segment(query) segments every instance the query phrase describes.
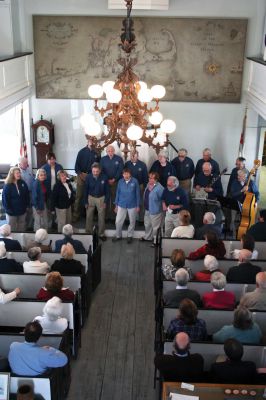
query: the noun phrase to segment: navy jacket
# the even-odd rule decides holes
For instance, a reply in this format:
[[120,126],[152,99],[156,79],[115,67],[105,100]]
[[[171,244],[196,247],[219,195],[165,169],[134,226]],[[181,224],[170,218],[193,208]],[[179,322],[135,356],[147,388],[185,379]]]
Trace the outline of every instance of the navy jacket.
[[107,176],[101,172],[98,178],[94,178],[92,173],[89,174],[88,174],[85,181],[84,200],[84,204],[87,205],[88,203],[88,197],[89,195],[93,197],[100,197],[104,196],[105,198],[104,202],[107,203],[109,199],[110,195],[108,180]]
[[[33,181],[32,192],[32,205],[38,210],[44,210],[45,204],[45,199],[43,195],[43,193],[41,189],[41,184],[39,180],[37,179],[35,179],[34,183]],[[51,192],[50,187],[48,184],[47,179],[44,183],[46,187],[47,193],[47,198],[48,198]]]
[[[231,189],[231,197],[237,201],[243,203],[245,198],[245,194],[242,192],[241,191],[243,187],[240,182],[236,179],[232,182]],[[254,181],[250,181],[249,186],[249,192],[254,193],[256,200],[256,202],[258,202],[260,197],[258,189]]]
[[[227,195],[230,194],[231,190],[231,188],[233,181],[237,179],[238,177],[238,173],[239,169],[235,167],[235,168],[232,169],[229,180],[227,188]],[[244,170],[248,175],[249,171],[245,168],[244,169]]]
[[96,151],[91,149],[87,146],[83,148],[78,152],[75,164],[75,172],[78,174],[83,173],[90,173],[91,171],[91,167],[94,162],[99,162],[100,160],[100,155],[95,152]]
[[157,172],[159,175],[159,182],[160,182],[162,186],[166,187],[167,183],[167,180],[169,176],[176,176],[175,174],[175,170],[171,163],[167,161],[167,162],[166,166],[162,166],[158,159],[153,164],[151,168],[150,167],[150,172]]
[[253,225],[248,229],[247,233],[253,236],[254,240],[257,241],[266,241],[266,222],[257,222],[257,223]]
[[5,210],[6,214],[13,216],[18,216],[23,215],[26,211],[30,204],[29,191],[26,182],[21,179],[17,183],[18,191],[14,183],[6,184],[4,185],[2,195],[2,204]]
[[52,193],[52,203],[51,207],[52,209],[56,208],[61,209],[67,209],[73,204],[75,199],[73,190],[72,186],[68,181],[68,185],[71,191],[71,196],[69,199],[68,193],[65,187],[61,182],[62,181],[58,181],[54,186]]
[[[40,167],[46,171],[46,180],[47,184],[51,189],[51,166],[47,163]],[[61,164],[55,163],[55,177],[57,182],[57,174],[59,170],[63,170],[63,168]]]
[[[214,175],[218,175],[220,174],[220,170],[219,165],[216,161],[211,158],[208,162],[212,165],[212,174]],[[198,174],[202,173],[202,166],[205,161],[203,160],[205,159],[201,159],[197,161],[195,172],[195,176],[200,175]]]
[[5,244],[6,251],[22,251],[22,248],[20,244],[17,240],[13,239],[5,238],[0,238],[0,241],[3,241]]
[[192,159],[188,157],[185,157],[183,161],[180,161],[178,157],[175,157],[171,162],[175,170],[175,176],[180,180],[192,179],[193,176],[195,171],[194,163]]
[[109,179],[113,179],[113,178],[117,181],[121,178],[124,165],[123,161],[121,157],[115,154],[114,154],[112,158],[112,159],[107,155],[101,158],[100,164],[102,169],[102,171],[108,178]]
[[[202,171],[198,176],[195,176],[194,181],[194,187],[198,185],[202,187],[206,187],[210,184],[211,184],[212,179],[215,178],[215,175],[206,176]],[[217,198],[219,196],[223,196],[223,190],[220,177],[212,186],[213,191],[208,193],[208,199],[212,199],[213,200]]]
[[60,253],[62,245],[69,243],[73,246],[76,253],[86,253],[86,251],[81,241],[72,239],[72,237],[67,237],[67,235],[64,239],[55,241],[55,252]]
[[127,168],[130,170],[132,177],[136,178],[138,181],[140,185],[146,186],[148,182],[148,174],[147,167],[145,163],[139,160],[138,159],[137,163],[133,163],[132,161],[127,161],[125,164],[125,168]]
[[5,258],[4,259],[0,259],[0,274],[5,273],[23,273],[23,266],[19,263],[13,259],[9,259]]
[[172,210],[172,213],[175,214],[179,213],[182,209],[188,209],[188,198],[187,193],[181,188],[179,187],[172,191],[171,191],[166,188],[165,188],[163,193],[162,196],[162,201],[164,201],[166,205],[166,206],[173,205],[182,205],[183,207],[179,209]]
[[127,184],[124,178],[123,178],[119,180],[116,193],[115,204],[120,207],[123,208],[129,209],[133,208],[136,208],[140,206],[140,190],[138,182],[135,178],[131,177],[128,183]]

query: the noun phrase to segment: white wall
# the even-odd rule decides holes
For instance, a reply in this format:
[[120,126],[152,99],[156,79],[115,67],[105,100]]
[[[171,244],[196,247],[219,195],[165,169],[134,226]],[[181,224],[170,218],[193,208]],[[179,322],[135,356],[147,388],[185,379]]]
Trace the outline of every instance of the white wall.
[[[207,146],[212,148],[214,157],[224,166],[232,167],[237,153],[245,106],[245,91],[248,79],[248,69],[247,62],[245,66],[242,104],[234,104],[188,103],[173,102],[163,103],[161,108],[165,116],[174,119],[177,125],[177,131],[172,140],[177,147],[187,147],[191,156],[195,160],[201,156],[201,150]],[[261,54],[261,47],[266,6],[266,0],[170,0],[170,8],[167,12],[143,11],[134,11],[133,15],[195,17],[240,17],[249,19],[246,55],[252,56]],[[68,100],[51,100],[37,99],[33,97],[31,103],[31,110],[34,121],[40,118],[41,113],[47,119],[52,118],[55,125],[55,137],[56,143],[54,147],[58,159],[65,167],[70,168],[74,165],[76,153],[85,143],[83,134],[78,126],[77,114],[83,110],[83,102],[79,100],[72,101]],[[33,50],[32,19],[32,14],[85,15],[125,15],[125,13],[117,10],[107,11],[107,0],[24,0],[20,3],[22,16],[24,13],[24,22],[21,26],[22,44],[25,50]],[[257,115],[248,116],[247,127],[247,137],[246,154],[249,167],[256,155]]]

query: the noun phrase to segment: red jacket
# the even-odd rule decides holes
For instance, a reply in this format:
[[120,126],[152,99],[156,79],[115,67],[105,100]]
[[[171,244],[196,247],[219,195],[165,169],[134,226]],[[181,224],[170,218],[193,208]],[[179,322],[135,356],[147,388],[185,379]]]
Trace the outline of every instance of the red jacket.
[[74,299],[74,292],[67,288],[62,288],[61,291],[56,294],[45,289],[46,288],[41,288],[36,297],[37,297],[38,300],[48,301],[50,299],[55,296],[59,297],[62,301],[73,301]]
[[223,259],[226,253],[226,250],[223,242],[221,240],[218,242],[218,246],[214,248],[209,247],[208,243],[204,245],[198,249],[193,252],[190,253],[188,257],[188,259],[194,260],[199,259],[203,259],[206,255],[210,255],[214,256],[218,259]]
[[214,291],[209,293],[205,293],[202,298],[204,308],[224,309],[228,309],[232,310],[234,309],[236,300],[233,292],[225,291]]

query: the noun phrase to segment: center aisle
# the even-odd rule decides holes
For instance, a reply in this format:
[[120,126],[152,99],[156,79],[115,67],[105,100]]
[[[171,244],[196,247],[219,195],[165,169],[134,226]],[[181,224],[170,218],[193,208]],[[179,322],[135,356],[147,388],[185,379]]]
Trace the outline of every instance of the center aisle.
[[72,361],[72,381],[68,400],[82,399],[97,400],[154,400],[156,396],[153,389],[154,329],[154,308],[153,271],[154,249],[145,243],[141,243],[136,239],[129,246],[125,240],[115,243],[109,239],[102,246],[102,280],[93,298],[89,317],[86,325],[82,330],[82,347],[77,361]]

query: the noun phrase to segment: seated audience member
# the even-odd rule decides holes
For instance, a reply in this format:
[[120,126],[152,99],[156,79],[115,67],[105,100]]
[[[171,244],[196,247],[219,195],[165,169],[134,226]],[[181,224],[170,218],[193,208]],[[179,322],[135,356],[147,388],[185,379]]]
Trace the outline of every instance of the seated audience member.
[[37,316],[34,320],[39,322],[43,330],[42,333],[45,334],[61,334],[66,330],[68,326],[68,322],[66,318],[61,317],[63,309],[62,300],[55,296],[48,300],[43,309],[43,316]]
[[1,288],[0,289],[0,304],[5,304],[15,299],[21,292],[22,291],[18,288],[15,288],[12,292],[6,293],[3,292]]
[[222,232],[222,226],[217,224],[215,224],[216,220],[216,217],[214,213],[210,212],[206,212],[203,217],[203,226],[200,227],[196,229],[195,234],[195,239],[201,240],[205,239],[205,236],[207,232],[212,231],[216,233],[219,238],[221,238]]
[[213,291],[205,293],[202,298],[204,308],[221,309],[227,309],[231,310],[234,309],[236,300],[233,292],[227,291],[225,290],[226,282],[226,278],[224,274],[220,272],[214,272],[211,276],[211,283],[213,287]]
[[256,276],[256,288],[254,291],[246,293],[240,300],[240,304],[250,309],[262,310],[266,310],[266,272],[262,271],[264,272],[259,272]]
[[239,341],[233,338],[230,338],[225,341],[224,346],[224,351],[227,359],[223,362],[215,362],[211,367],[210,373],[212,381],[217,383],[240,384],[256,384],[258,380],[258,376],[255,363],[248,361],[241,361],[244,352],[243,345]]
[[56,260],[51,267],[51,271],[57,271],[61,273],[59,274],[65,275],[69,274],[70,275],[81,275],[83,274],[85,269],[83,265],[82,265],[80,261],[74,259],[75,253],[75,251],[73,247],[69,242],[61,247],[61,257],[63,257],[59,260]]
[[179,307],[179,311],[176,318],[171,321],[167,330],[167,336],[172,339],[177,333],[181,332],[185,332],[188,334],[191,341],[202,341],[206,340],[207,336],[207,332],[206,325],[205,321],[197,318],[198,310],[195,304],[192,300],[186,298],[181,301]]
[[24,273],[28,273],[45,274],[48,272],[50,268],[47,262],[41,262],[41,249],[38,247],[33,247],[28,250],[28,257],[31,261],[26,261],[23,263],[23,267]]
[[179,221],[180,225],[174,229],[171,235],[171,237],[184,238],[193,238],[195,230],[193,225],[190,224],[191,218],[191,216],[188,210],[181,210],[179,214]]
[[195,304],[199,307],[202,305],[201,299],[199,294],[194,290],[188,289],[187,284],[189,280],[189,275],[187,271],[183,268],[179,268],[175,274],[175,279],[177,283],[176,289],[167,292],[164,296],[164,304],[169,307],[179,307],[180,302],[185,298],[187,298],[193,300]]
[[185,332],[181,332],[176,335],[173,345],[174,349],[172,354],[160,354],[156,355],[154,362],[156,367],[159,371],[164,381],[196,382],[201,381],[203,376],[204,361],[202,356],[196,353],[191,355],[189,351],[190,346],[190,342],[189,337]]
[[237,266],[234,266],[229,269],[226,276],[228,282],[236,283],[240,283],[255,284],[256,278],[257,273],[261,272],[261,268],[252,264],[250,262],[252,255],[251,251],[245,249],[241,249],[239,253],[239,257],[238,258],[239,262]]
[[162,266],[162,272],[163,274],[165,279],[170,280],[174,280],[175,278],[175,274],[178,269],[183,268],[188,271],[190,280],[192,277],[192,272],[190,268],[186,267],[185,266],[185,254],[183,250],[181,249],[174,249],[172,252],[170,260],[172,264]]
[[5,243],[5,247],[7,251],[21,251],[22,249],[21,245],[20,244],[17,240],[12,239],[11,234],[11,226],[7,224],[5,224],[0,227],[0,241],[4,242]]
[[210,255],[206,255],[204,259],[204,264],[205,270],[200,271],[196,273],[195,272],[194,278],[195,280],[200,281],[210,281],[213,273],[220,270],[219,269],[218,267],[219,265],[217,260],[215,256]]
[[22,265],[13,259],[9,259],[7,258],[7,254],[4,242],[0,242],[0,274],[5,273],[18,273],[23,272],[23,268]]
[[47,274],[46,278],[45,287],[41,288],[38,293],[37,295],[37,299],[40,300],[46,301],[50,299],[55,296],[59,297],[62,301],[73,301],[74,299],[74,295],[73,291],[68,288],[64,288],[63,285],[64,283],[63,278],[60,273],[55,271],[56,272],[51,272]]
[[247,233],[254,238],[255,241],[266,241],[266,209],[262,209],[264,210],[260,210],[259,214],[259,218],[257,223],[253,225],[248,229]]
[[37,376],[45,373],[48,369],[62,367],[67,364],[68,360],[67,356],[62,352],[54,348],[47,346],[39,347],[37,343],[42,334],[42,328],[38,321],[30,322],[24,328],[25,342],[13,342],[10,347],[8,358],[12,372],[21,376]]
[[86,253],[86,251],[81,241],[77,240],[74,240],[72,237],[73,233],[73,229],[72,225],[68,224],[63,227],[62,232],[64,236],[64,239],[60,240],[57,240],[55,243],[55,252],[56,252],[60,253],[62,245],[69,243],[73,246],[76,253]]
[[259,344],[262,338],[262,333],[260,328],[256,322],[254,323],[252,318],[252,314],[246,307],[242,306],[238,306],[234,313],[234,320],[232,325],[227,325],[223,326],[220,330],[213,334],[213,341],[216,343],[224,343],[227,339],[232,338],[236,339],[242,343],[249,344]]
[[[255,248],[255,241],[253,237],[247,234],[245,234],[241,237],[241,241],[240,242],[243,250],[244,249],[248,250],[252,253],[251,258],[253,260],[258,258],[258,252]],[[232,253],[233,258],[238,259],[240,249],[234,249]]]
[[27,246],[27,250],[28,250],[33,247],[37,247],[41,248],[41,251],[44,252],[50,252],[52,251],[51,244],[46,244],[42,243],[45,242],[48,238],[48,234],[46,230],[42,228],[41,228],[37,230],[35,234],[35,238],[34,242],[32,239],[28,244]]
[[226,250],[223,241],[219,239],[216,233],[211,231],[206,233],[205,238],[207,242],[206,244],[205,244],[201,247],[193,252],[189,254],[188,258],[192,260],[201,259],[205,257],[207,255],[212,255],[216,257],[218,259],[223,259],[226,253]]

